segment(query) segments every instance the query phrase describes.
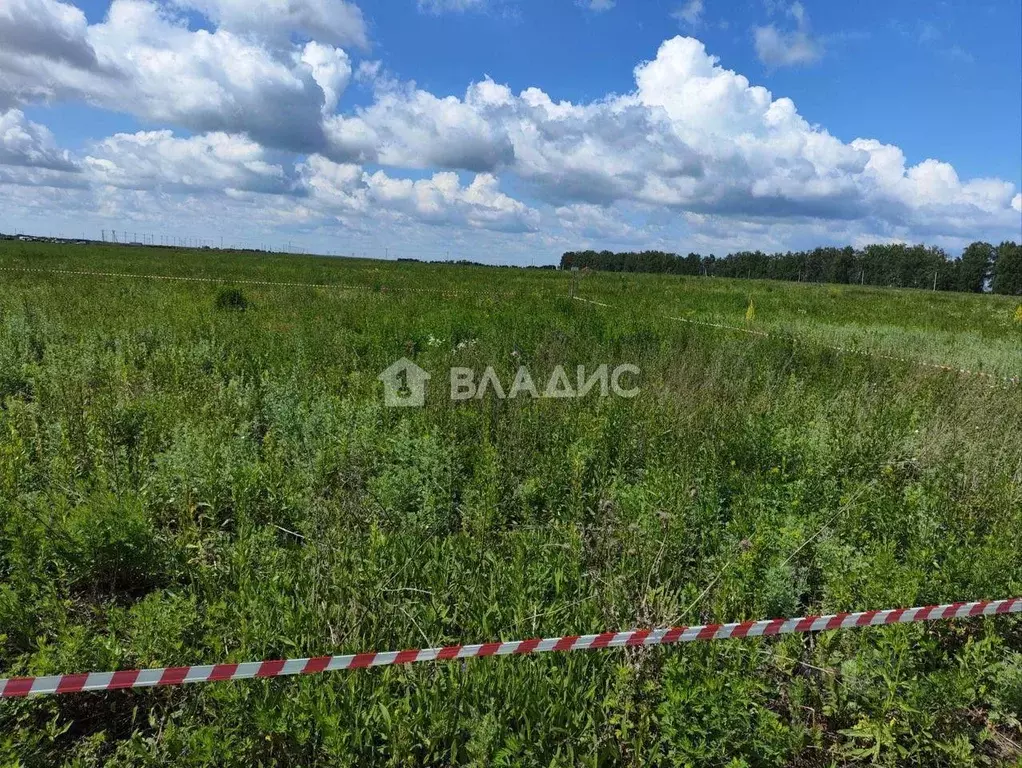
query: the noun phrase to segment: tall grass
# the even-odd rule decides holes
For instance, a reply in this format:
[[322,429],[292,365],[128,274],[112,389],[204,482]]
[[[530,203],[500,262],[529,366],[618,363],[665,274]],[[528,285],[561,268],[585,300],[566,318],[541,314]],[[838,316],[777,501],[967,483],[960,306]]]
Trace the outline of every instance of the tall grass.
[[[608,308],[568,300],[567,275],[423,265],[19,245],[0,253],[0,266],[216,277],[211,283],[15,272],[0,276],[0,676],[278,658],[911,605],[1022,595],[1022,400],[1020,390],[882,359],[838,355],[812,341],[876,335],[935,356],[957,348],[1009,375],[1022,371],[1022,333],[1006,304],[990,297],[630,276],[588,276],[579,290]],[[844,765],[995,765],[1018,761],[1022,704],[1022,623],[1003,618],[928,626],[897,626],[817,636],[379,669],[309,678],[13,701],[0,703],[0,760],[28,765]],[[443,380],[449,366],[494,367],[507,382],[521,363],[541,379],[554,365],[639,364],[642,393],[635,399],[449,402]],[[385,409],[376,374],[406,355],[435,376],[423,410]],[[757,309],[751,327],[800,333],[761,338],[668,321],[665,313],[743,325],[750,301]],[[344,289],[255,285],[254,281],[341,284]]]

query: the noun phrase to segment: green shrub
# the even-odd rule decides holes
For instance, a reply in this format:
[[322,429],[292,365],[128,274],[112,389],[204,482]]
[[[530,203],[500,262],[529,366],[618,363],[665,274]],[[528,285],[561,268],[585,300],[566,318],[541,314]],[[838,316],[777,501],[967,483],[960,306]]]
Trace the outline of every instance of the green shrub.
[[226,288],[218,290],[215,300],[215,305],[218,310],[244,312],[249,308],[249,302],[246,296],[240,289],[234,288]]

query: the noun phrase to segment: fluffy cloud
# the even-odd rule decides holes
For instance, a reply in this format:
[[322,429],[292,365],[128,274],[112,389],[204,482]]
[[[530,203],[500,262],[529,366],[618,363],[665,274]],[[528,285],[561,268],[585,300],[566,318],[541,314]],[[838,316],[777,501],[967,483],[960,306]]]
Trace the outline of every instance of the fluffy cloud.
[[355,214],[361,216],[378,214],[384,212],[404,218],[432,224],[455,225],[505,232],[522,232],[537,229],[540,215],[533,209],[501,192],[496,178],[489,174],[478,174],[468,185],[462,185],[457,173],[440,171],[428,179],[415,180],[391,177],[381,170],[370,174],[357,165],[335,163],[321,156],[312,156],[302,168],[302,178],[310,193],[309,205],[342,219]]
[[[371,224],[432,224],[511,233],[533,232],[539,225],[539,212],[500,191],[498,180],[491,174],[477,174],[464,185],[456,172],[437,172],[428,179],[408,179],[381,171],[370,172],[355,164],[337,164],[320,155],[313,155],[297,166],[286,166],[259,144],[244,136],[218,132],[178,138],[169,130],[118,134],[94,143],[80,161],[57,147],[48,129],[26,120],[18,110],[0,115],[0,183],[55,189],[74,187],[92,190],[92,201],[128,195],[152,207],[157,198],[173,205],[175,200],[221,196],[254,204],[262,196],[266,209],[291,209],[283,218],[305,221],[334,219],[363,227]],[[290,203],[273,201],[290,197]]]
[[374,103],[350,117],[338,117],[326,126],[333,155],[402,167],[432,167],[515,174],[536,197],[555,205],[628,203],[705,215],[757,220],[868,220],[870,229],[881,231],[918,226],[927,233],[940,224],[956,234],[970,228],[1018,226],[1011,209],[1014,185],[996,180],[960,181],[951,166],[930,160],[908,169],[899,149],[863,139],[845,143],[801,117],[790,98],[774,98],[769,91],[724,68],[696,39],[677,37],[662,44],[655,58],[635,68],[636,91],[586,104],[555,102],[540,89],[530,88],[515,96],[507,87],[486,79],[469,87],[462,98],[438,98],[420,89],[383,84]]
[[[354,61],[339,44],[358,45],[366,39],[364,19],[352,3],[339,0],[274,0],[247,15],[240,0],[114,0],[104,21],[90,26],[78,8],[55,0],[0,0],[0,184],[19,185],[11,196],[23,210],[33,210],[28,188],[36,185],[45,200],[78,200],[84,211],[155,216],[162,205],[179,217],[196,208],[291,226],[343,226],[345,231],[389,231],[392,225],[436,240],[439,223],[450,238],[516,234],[559,248],[585,241],[668,248],[775,247],[896,238],[952,244],[962,239],[1016,237],[1022,229],[1022,197],[1013,184],[997,179],[961,179],[951,165],[931,159],[910,167],[900,148],[865,138],[846,143],[801,117],[794,104],[722,66],[696,39],[676,36],[634,69],[634,89],[584,103],[556,101],[536,86],[516,93],[489,78],[472,83],[461,96],[439,96],[383,73],[378,62]],[[95,142],[78,159],[57,147],[49,130],[28,120],[16,106],[29,101],[79,101],[135,115],[164,129],[117,135]],[[797,28],[794,33],[776,31],[779,48],[765,56],[776,66],[799,59],[797,33],[814,45],[803,9],[797,3],[786,7]],[[342,97],[352,80],[375,89],[370,103],[345,112]],[[173,10],[196,9],[220,25],[211,30],[190,28]],[[477,3],[444,0],[423,5],[438,12]],[[697,21],[703,5],[694,0],[679,8]]]
[[253,38],[223,29],[195,31],[154,4],[141,0],[114,0],[103,23],[89,26],[74,7],[50,0],[13,1],[6,14],[0,11],[0,40],[19,36],[24,28],[39,30],[31,55],[21,58],[0,52],[0,102],[76,100],[199,132],[214,131],[245,133],[266,145],[302,152],[319,150],[323,143],[321,112],[335,105],[350,77],[351,69],[345,52],[313,41],[298,49],[280,52]]
[[514,232],[526,231],[536,227],[539,215],[522,203],[500,192],[497,179],[489,174],[478,174],[468,186],[462,186],[457,175],[452,172],[441,172],[426,180],[392,179],[380,170],[366,179],[369,195],[374,202],[431,223],[462,223],[478,228]]
[[904,205],[925,209],[958,207],[967,209],[972,207],[992,214],[1009,207],[1015,191],[1013,184],[995,179],[977,179],[963,184],[951,165],[930,158],[910,168],[906,168],[904,154],[898,147],[882,144],[875,140],[860,139],[852,142],[854,148],[867,152],[869,156],[863,175],[866,181],[875,184],[875,190],[890,200],[895,200]]
[[456,168],[479,172],[493,170],[512,161],[513,151],[505,127],[490,119],[484,106],[471,96],[466,102],[453,97],[440,98],[414,87],[396,88],[385,86],[370,107],[359,110],[353,118],[338,117],[328,120],[325,126],[332,154],[340,159],[357,159],[364,162],[377,162],[391,166],[411,168]]
[[210,133],[183,138],[174,136],[170,130],[118,134],[93,143],[81,158],[75,158],[67,149],[59,149],[49,129],[30,121],[17,109],[0,114],[0,182],[56,188],[81,187],[145,190],[166,193],[233,194],[242,192],[301,196],[305,189],[297,182],[295,169],[275,160],[265,148],[245,136],[220,133]]
[[51,132],[45,126],[29,121],[20,110],[12,109],[0,114],[0,165],[36,168],[66,172],[77,172],[79,167],[72,160],[69,152],[58,148]]
[[30,101],[52,98],[58,93],[76,92],[82,98],[101,77],[111,77],[113,73],[106,69],[88,38],[88,26],[85,16],[77,7],[54,0],[8,0],[0,5],[0,108]]
[[610,100],[589,105],[557,104],[539,89],[528,89],[512,105],[517,117],[512,129],[516,171],[531,184],[539,196],[556,203],[582,202],[608,204],[620,200],[641,200],[650,196],[650,188],[659,182],[691,187],[704,173],[703,162],[682,138],[663,129],[662,116],[652,112],[630,98]]
[[769,67],[783,67],[811,63],[821,58],[823,51],[821,43],[812,37],[808,16],[800,2],[794,2],[787,11],[796,22],[796,29],[789,31],[781,31],[774,24],[754,28],[755,49],[760,60]]
[[337,46],[352,46],[365,50],[369,45],[366,24],[362,12],[355,3],[342,0],[245,0],[172,0],[177,6],[197,11],[225,30],[242,33],[255,33],[266,38],[286,38],[291,31],[298,31],[315,40]]
[[438,98],[420,89],[384,87],[373,104],[350,118],[339,117],[326,124],[333,155],[399,167],[439,167],[489,173],[508,167],[532,185],[538,195],[556,203],[570,201],[609,202],[622,197],[639,196],[652,168],[667,178],[700,176],[700,161],[682,141],[658,128],[660,118],[631,99],[616,99],[585,106],[554,102],[543,92],[532,87],[515,97],[506,86],[486,80],[470,86],[462,100],[454,97]]
[[119,134],[97,143],[84,159],[84,169],[90,181],[96,184],[135,189],[158,189],[168,191],[198,191],[288,193],[294,190],[294,183],[281,165],[270,162],[264,149],[246,137],[221,133],[214,133],[185,138],[175,138],[170,130]]
[[305,47],[300,56],[300,61],[309,68],[316,83],[324,94],[323,115],[331,115],[336,108],[339,100],[351,80],[352,70],[349,58],[343,50],[311,41]]
[[6,66],[13,66],[19,56],[47,58],[86,70],[99,68],[98,57],[86,38],[87,23],[84,13],[77,7],[52,0],[6,0],[0,7],[0,58]]

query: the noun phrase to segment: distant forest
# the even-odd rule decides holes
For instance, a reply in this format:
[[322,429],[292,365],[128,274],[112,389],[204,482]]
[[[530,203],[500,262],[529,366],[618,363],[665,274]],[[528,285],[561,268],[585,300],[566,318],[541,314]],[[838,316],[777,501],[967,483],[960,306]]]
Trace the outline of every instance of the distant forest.
[[976,242],[967,247],[960,258],[952,258],[941,248],[906,244],[870,245],[861,249],[832,247],[788,253],[739,252],[720,257],[691,253],[686,256],[658,251],[614,253],[609,251],[566,252],[561,259],[561,269],[577,267],[603,271],[686,275],[901,287],[977,293],[987,291],[1001,294],[1022,295],[1022,245],[1007,241],[996,247],[988,243]]

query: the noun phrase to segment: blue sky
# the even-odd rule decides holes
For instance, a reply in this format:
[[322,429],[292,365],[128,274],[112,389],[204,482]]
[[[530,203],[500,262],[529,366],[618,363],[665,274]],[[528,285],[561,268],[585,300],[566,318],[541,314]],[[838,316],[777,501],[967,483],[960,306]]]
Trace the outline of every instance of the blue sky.
[[243,0],[11,0],[0,14],[0,191],[9,202],[0,212],[0,229],[98,236],[102,228],[252,245],[295,243],[295,248],[326,252],[459,257],[513,263],[554,262],[562,250],[587,247],[713,252],[900,240],[938,244],[954,252],[973,239],[1022,239],[1022,0],[833,3],[813,0],[616,0],[364,0],[269,0],[256,6]]

